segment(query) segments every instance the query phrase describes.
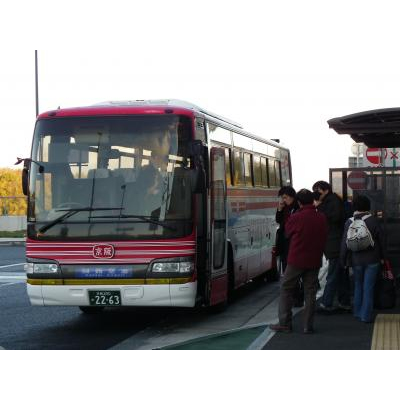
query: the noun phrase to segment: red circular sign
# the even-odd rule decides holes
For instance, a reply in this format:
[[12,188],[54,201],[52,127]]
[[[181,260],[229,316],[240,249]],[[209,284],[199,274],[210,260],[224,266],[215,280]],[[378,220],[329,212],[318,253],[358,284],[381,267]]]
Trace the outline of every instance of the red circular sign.
[[[375,164],[377,165],[381,164],[381,148],[368,148],[366,151],[366,157],[371,164]],[[384,158],[388,157],[387,156],[387,149],[384,149]]]
[[367,175],[365,172],[361,171],[354,171],[349,174],[347,179],[347,183],[350,188],[354,190],[362,190],[366,189],[367,183]]

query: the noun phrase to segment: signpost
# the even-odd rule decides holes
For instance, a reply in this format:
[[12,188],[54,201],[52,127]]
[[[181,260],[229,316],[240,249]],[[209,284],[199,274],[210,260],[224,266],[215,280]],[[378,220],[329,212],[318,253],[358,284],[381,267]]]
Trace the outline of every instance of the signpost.
[[35,51],[35,89],[36,107],[36,116],[38,116],[39,112],[39,102],[38,83],[38,53],[36,49]]

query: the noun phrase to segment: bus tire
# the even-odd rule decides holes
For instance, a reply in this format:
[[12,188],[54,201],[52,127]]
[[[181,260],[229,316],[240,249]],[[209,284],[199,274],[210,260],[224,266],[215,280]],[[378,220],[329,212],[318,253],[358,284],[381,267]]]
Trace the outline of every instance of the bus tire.
[[93,315],[101,313],[104,309],[104,307],[96,307],[84,306],[80,306],[79,308],[83,314],[89,315]]

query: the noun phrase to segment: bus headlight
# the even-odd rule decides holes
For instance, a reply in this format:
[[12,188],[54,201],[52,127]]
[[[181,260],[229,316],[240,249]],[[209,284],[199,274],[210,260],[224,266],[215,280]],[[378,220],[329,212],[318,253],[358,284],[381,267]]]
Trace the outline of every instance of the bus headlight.
[[25,270],[27,274],[55,274],[59,273],[59,267],[57,264],[53,263],[28,263],[26,264],[25,265]]
[[190,261],[182,261],[178,262],[155,262],[152,266],[152,272],[155,273],[177,273],[188,274],[194,271],[194,263]]

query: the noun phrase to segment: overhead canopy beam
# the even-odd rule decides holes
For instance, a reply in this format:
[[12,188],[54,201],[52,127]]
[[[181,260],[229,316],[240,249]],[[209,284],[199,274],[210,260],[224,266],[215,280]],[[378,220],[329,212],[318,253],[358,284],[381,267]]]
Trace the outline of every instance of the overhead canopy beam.
[[341,117],[334,118],[327,121],[330,128],[335,130],[339,134],[346,134],[351,136],[354,141],[364,143],[369,147],[400,147],[400,108],[387,108],[362,112]]

